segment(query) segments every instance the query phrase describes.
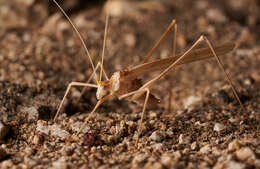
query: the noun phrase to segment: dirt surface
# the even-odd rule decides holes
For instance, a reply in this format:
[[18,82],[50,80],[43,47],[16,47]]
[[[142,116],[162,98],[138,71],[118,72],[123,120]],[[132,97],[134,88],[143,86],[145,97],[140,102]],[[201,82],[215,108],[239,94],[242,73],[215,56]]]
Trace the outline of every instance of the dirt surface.
[[[260,45],[260,13],[260,1],[233,0],[229,1],[180,0],[146,1],[124,1],[114,4],[97,1],[88,4],[83,0],[59,2],[77,26],[84,39],[95,64],[101,59],[105,20],[105,9],[110,15],[104,66],[110,77],[114,71],[139,64],[173,19],[177,20],[178,25],[177,52],[184,52],[204,33],[214,45],[232,41],[237,43],[237,48],[221,58],[227,71],[230,75],[244,105],[245,109],[242,109],[234,98],[230,87],[214,59],[184,65],[171,72],[154,86],[150,90],[161,99],[161,104],[154,109],[147,110],[138,147],[134,147],[137,136],[138,121],[140,122],[142,107],[130,102],[116,98],[105,102],[96,112],[95,117],[91,119],[83,130],[77,137],[71,138],[79,129],[96,103],[95,89],[88,89],[78,104],[75,104],[82,88],[77,87],[72,89],[57,122],[53,123],[53,118],[69,83],[73,81],[86,82],[92,71],[90,63],[79,41],[68,22],[57,8],[51,1],[21,0],[6,1],[0,0],[0,141],[0,168],[139,168],[212,168],[216,169],[233,168],[260,168]],[[168,57],[172,54],[172,32],[162,43],[149,60]],[[169,91],[173,91],[172,109],[169,113],[167,108]],[[145,82],[159,72],[155,72],[143,77]]]

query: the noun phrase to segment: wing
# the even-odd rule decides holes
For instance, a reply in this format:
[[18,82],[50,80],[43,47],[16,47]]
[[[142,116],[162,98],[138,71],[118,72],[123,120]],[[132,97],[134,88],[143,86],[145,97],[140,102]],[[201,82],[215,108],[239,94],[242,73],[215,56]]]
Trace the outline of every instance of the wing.
[[[128,69],[122,71],[124,78],[131,79],[137,78],[137,77],[147,73],[154,72],[160,70],[162,70],[166,68],[176,61],[177,59],[183,55],[184,54],[179,54],[175,56],[177,57],[171,57],[163,59],[154,60],[154,61],[135,66],[135,67]],[[178,64],[179,65],[206,59],[210,58],[214,56],[209,47],[205,47],[207,48],[203,48],[197,49],[192,51],[183,58]],[[235,43],[231,42],[216,46],[213,47],[217,55],[220,56],[225,54],[229,52],[235,47]]]

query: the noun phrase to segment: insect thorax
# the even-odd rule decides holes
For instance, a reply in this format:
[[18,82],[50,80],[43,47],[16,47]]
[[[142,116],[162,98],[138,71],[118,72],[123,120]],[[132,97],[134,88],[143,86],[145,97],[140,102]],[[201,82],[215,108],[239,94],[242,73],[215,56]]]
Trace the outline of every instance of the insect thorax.
[[120,84],[120,72],[116,72],[111,76],[110,80],[111,90],[111,92],[115,92],[119,90]]

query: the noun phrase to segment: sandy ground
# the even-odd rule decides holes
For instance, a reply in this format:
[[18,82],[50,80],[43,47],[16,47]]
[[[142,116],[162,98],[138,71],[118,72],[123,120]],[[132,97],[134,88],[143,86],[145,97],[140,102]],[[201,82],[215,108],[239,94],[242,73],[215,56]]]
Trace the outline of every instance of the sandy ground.
[[[235,42],[238,47],[221,58],[225,68],[231,77],[245,108],[241,109],[216,61],[212,59],[184,65],[171,72],[150,89],[162,102],[153,109],[147,109],[138,146],[134,147],[137,136],[138,122],[140,122],[142,107],[133,103],[115,98],[107,101],[96,111],[95,117],[90,120],[79,135],[71,140],[71,136],[77,132],[96,103],[95,89],[88,89],[78,104],[75,104],[82,88],[77,87],[72,89],[57,122],[53,123],[53,118],[69,83],[73,81],[85,82],[92,72],[91,65],[69,23],[51,1],[21,0],[6,1],[0,0],[0,168],[100,168],[212,168],[216,169],[235,168],[260,168],[260,57],[259,37],[260,9],[259,1],[248,1],[244,0],[234,1],[177,0],[149,1],[120,1],[108,3],[101,1],[87,3],[83,0],[59,2],[77,26],[83,37],[95,64],[101,59],[105,22],[105,10],[111,14],[109,22],[104,65],[109,77],[116,71],[139,64],[147,53],[163,33],[172,20],[176,18],[178,25],[177,52],[185,52],[202,34],[207,36],[213,44],[221,44],[227,42]],[[169,57],[172,53],[172,32],[154,53],[150,60]],[[167,109],[169,92],[173,92],[171,112]],[[143,81],[147,81],[159,73],[159,71],[143,76]]]

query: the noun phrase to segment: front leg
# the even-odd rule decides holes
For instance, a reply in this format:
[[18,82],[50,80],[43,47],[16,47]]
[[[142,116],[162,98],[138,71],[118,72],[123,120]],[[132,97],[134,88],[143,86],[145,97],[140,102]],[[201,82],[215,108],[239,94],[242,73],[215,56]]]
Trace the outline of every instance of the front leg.
[[98,101],[94,108],[88,116],[84,123],[82,125],[80,129],[77,133],[76,136],[81,132],[87,123],[89,119],[93,116],[98,107],[106,100],[114,96],[114,94],[112,94],[105,96],[105,97]]
[[92,87],[97,88],[98,86],[94,84],[87,83],[75,82],[71,82],[68,86],[66,90],[65,94],[61,102],[54,118],[54,122],[55,122],[61,110],[62,106],[63,105],[66,98],[72,86],[79,86]]

